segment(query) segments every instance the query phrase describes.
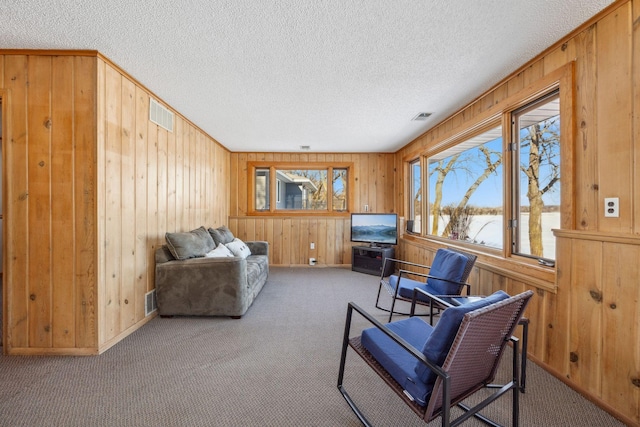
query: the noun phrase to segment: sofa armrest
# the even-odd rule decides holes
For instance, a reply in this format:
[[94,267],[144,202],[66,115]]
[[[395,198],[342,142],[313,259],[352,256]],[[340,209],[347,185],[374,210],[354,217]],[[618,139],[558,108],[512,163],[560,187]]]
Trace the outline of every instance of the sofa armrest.
[[248,246],[250,250],[252,255],[268,255],[269,250],[269,246],[268,242],[264,241],[249,241],[244,243]]

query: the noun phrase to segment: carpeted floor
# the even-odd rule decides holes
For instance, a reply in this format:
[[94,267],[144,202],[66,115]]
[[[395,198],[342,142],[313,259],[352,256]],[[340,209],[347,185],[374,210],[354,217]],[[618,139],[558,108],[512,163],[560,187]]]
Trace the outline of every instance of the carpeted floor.
[[[0,357],[0,426],[355,426],[361,425],[336,388],[337,375],[347,302],[352,300],[383,320],[386,314],[373,308],[377,288],[376,277],[337,268],[272,268],[269,281],[243,319],[215,318],[157,318],[100,356],[94,357]],[[521,398],[521,424],[525,426],[618,426],[623,425],[531,362],[527,378],[527,391]],[[351,351],[344,384],[373,424],[383,426],[425,426],[383,384]],[[487,414],[509,425],[510,397],[499,400]],[[464,425],[482,425],[473,419]],[[428,425],[440,425],[438,419]]]

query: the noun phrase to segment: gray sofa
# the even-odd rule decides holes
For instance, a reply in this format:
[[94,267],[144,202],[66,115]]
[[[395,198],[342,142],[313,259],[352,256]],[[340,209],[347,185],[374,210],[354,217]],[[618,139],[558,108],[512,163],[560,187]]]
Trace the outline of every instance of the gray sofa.
[[207,230],[201,227],[188,233],[166,233],[167,244],[157,249],[155,253],[155,281],[158,311],[161,316],[185,315],[202,316],[230,316],[238,319],[246,312],[266,282],[269,272],[268,243],[262,241],[240,242],[239,246],[243,246],[244,253],[224,256],[215,256],[213,250],[227,250],[220,245],[231,247],[238,242],[226,227]]

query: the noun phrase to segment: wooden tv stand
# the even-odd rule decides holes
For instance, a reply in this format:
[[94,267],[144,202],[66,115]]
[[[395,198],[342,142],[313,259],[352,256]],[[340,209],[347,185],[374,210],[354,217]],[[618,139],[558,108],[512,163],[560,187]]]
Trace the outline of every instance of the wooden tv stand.
[[[375,275],[381,275],[385,258],[393,258],[395,251],[393,247],[381,247],[359,246],[354,246],[352,249],[352,270],[355,271]],[[393,273],[394,269],[394,262],[387,262],[385,268],[384,276],[387,276]]]

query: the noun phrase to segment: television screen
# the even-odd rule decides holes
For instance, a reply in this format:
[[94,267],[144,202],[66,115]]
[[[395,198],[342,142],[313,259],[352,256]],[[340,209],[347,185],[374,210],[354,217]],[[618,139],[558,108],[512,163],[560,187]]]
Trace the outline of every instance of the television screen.
[[351,242],[357,242],[368,243],[373,246],[378,245],[397,245],[397,214],[387,213],[353,213],[351,216]]

